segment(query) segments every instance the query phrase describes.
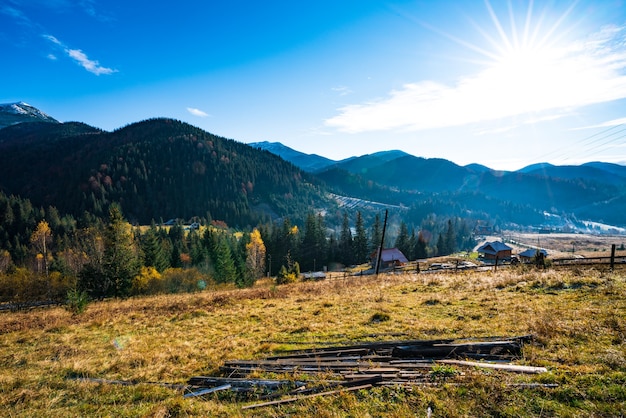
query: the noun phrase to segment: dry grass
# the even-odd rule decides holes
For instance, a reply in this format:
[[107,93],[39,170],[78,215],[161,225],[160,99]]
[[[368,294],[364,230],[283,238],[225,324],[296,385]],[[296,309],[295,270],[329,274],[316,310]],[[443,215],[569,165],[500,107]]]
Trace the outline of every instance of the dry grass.
[[[583,270],[572,271],[502,270],[495,272],[477,273],[370,276],[343,278],[281,286],[262,281],[254,289],[240,290],[226,289],[194,294],[165,296],[93,303],[78,317],[60,308],[19,313],[0,313],[0,401],[8,416],[304,416],[330,417],[345,416],[424,416],[429,405],[437,416],[617,416],[626,414],[626,284],[623,274]],[[526,346],[522,363],[546,366],[551,372],[533,378],[466,369],[462,383],[447,382],[434,387],[386,388],[309,400],[274,408],[242,412],[239,402],[219,396],[196,399],[183,399],[179,390],[148,384],[126,386],[80,381],[76,377],[184,384],[191,376],[216,373],[224,360],[263,357],[282,350],[334,343],[387,339],[461,338],[531,334],[536,335],[536,343]],[[558,383],[557,389],[520,389],[510,385],[519,382]]]
[[520,249],[540,247],[548,250],[552,257],[568,257],[574,255],[581,255],[585,257],[595,257],[610,256],[612,244],[621,249],[626,243],[626,236],[622,235],[598,235],[584,234],[562,233],[545,234],[529,233],[506,232],[502,235],[508,239],[512,240],[516,243],[523,243],[527,247],[516,247]]

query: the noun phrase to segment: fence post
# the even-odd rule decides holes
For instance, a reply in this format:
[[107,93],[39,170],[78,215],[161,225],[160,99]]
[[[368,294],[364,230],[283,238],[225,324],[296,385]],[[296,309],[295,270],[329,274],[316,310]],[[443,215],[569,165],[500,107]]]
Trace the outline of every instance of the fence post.
[[616,248],[616,244],[612,244],[611,250],[610,269],[612,271],[614,270],[615,254]]

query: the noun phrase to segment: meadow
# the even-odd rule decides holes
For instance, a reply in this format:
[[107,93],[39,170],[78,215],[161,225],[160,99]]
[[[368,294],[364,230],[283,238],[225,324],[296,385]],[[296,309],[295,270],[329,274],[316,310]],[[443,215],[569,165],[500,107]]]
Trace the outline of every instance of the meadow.
[[[542,270],[522,266],[498,271],[366,276],[342,276],[278,286],[266,279],[249,289],[211,288],[198,293],[91,302],[83,313],[73,314],[62,307],[0,313],[0,403],[5,417],[114,416],[118,417],[231,416],[391,417],[424,416],[468,417],[481,416],[519,417],[524,416],[614,417],[626,415],[626,272],[590,269]],[[288,350],[371,341],[412,339],[474,338],[533,334],[516,364],[547,367],[547,373],[531,375],[452,365],[429,385],[379,387],[312,398],[281,405],[248,410],[241,408],[258,400],[237,398],[225,392],[184,399],[188,378],[201,375],[220,375],[219,367],[227,360],[264,358]],[[311,376],[282,375],[257,377],[316,379]]]

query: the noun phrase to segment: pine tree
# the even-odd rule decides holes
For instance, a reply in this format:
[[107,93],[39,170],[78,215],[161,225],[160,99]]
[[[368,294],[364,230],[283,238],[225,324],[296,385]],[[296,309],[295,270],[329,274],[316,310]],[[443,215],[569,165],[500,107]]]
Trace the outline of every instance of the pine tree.
[[371,251],[377,251],[380,245],[381,245],[382,231],[380,216],[379,214],[376,214],[374,222],[370,236],[370,247]]
[[414,260],[416,259],[415,255],[417,242],[417,238],[415,232],[415,231],[412,227],[409,236],[409,251],[405,254],[409,260]]
[[126,222],[122,215],[121,210],[118,205],[111,205],[109,212],[109,222],[105,231],[104,240],[105,248],[103,264],[103,272],[108,281],[112,284],[112,296],[120,297],[124,297],[128,296],[132,285],[132,278],[139,274],[140,266],[136,251],[134,239],[131,225]]
[[222,283],[235,282],[236,276],[236,266],[232,255],[231,248],[224,234],[220,234],[217,240],[214,257],[215,279],[218,283]]
[[447,227],[444,240],[445,240],[445,254],[442,255],[447,255],[452,254],[456,251],[457,247],[456,232],[452,220],[448,220]]
[[326,250],[326,238],[324,232],[324,225],[322,215],[316,216],[310,212],[306,219],[304,236],[301,245],[301,257],[300,255],[302,269],[305,271],[310,271],[315,270],[325,262],[327,257]]
[[418,236],[415,248],[415,259],[422,259],[427,258],[428,255],[427,250],[427,243],[423,233],[421,230],[418,234]]
[[395,242],[395,247],[399,249],[403,254],[410,256],[411,253],[408,230],[406,223],[403,220],[400,225],[399,232]]
[[445,246],[445,241],[443,235],[444,234],[439,234],[437,242],[437,250],[436,254],[439,256],[446,255],[446,252],[447,250]]
[[181,252],[178,245],[172,245],[169,262],[171,268],[181,268],[182,266],[181,256]]
[[163,272],[170,264],[167,256],[164,250],[163,244],[159,236],[155,225],[153,223],[150,228],[141,236],[141,247],[143,254],[143,264],[147,267],[154,267],[159,272]]
[[353,241],[352,234],[350,229],[348,216],[346,211],[344,213],[341,231],[340,235],[339,240],[340,261],[345,265],[353,265]]
[[355,262],[358,264],[364,263],[368,261],[370,252],[368,249],[368,245],[367,238],[362,216],[360,211],[357,211],[355,230],[354,245],[354,250]]

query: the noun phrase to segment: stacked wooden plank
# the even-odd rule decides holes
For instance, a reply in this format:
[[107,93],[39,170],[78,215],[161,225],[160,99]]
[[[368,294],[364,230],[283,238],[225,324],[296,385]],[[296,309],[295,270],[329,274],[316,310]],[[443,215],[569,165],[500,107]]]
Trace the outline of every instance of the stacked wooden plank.
[[[469,367],[482,367],[526,373],[545,373],[545,368],[515,365],[509,363],[522,357],[523,344],[531,339],[530,335],[510,338],[491,338],[478,341],[432,340],[415,340],[372,342],[284,352],[280,355],[256,360],[227,360],[220,368],[223,375],[229,377],[212,377],[200,376],[191,378],[188,383],[197,388],[196,394],[215,387],[242,393],[253,393],[260,399],[270,399],[284,395],[308,395],[338,387],[344,390],[374,385],[399,385],[428,384],[433,382],[433,368],[436,364]],[[303,380],[298,378],[282,380],[252,379],[249,375],[259,375],[272,374],[307,377]],[[326,380],[309,378],[321,374]]]

